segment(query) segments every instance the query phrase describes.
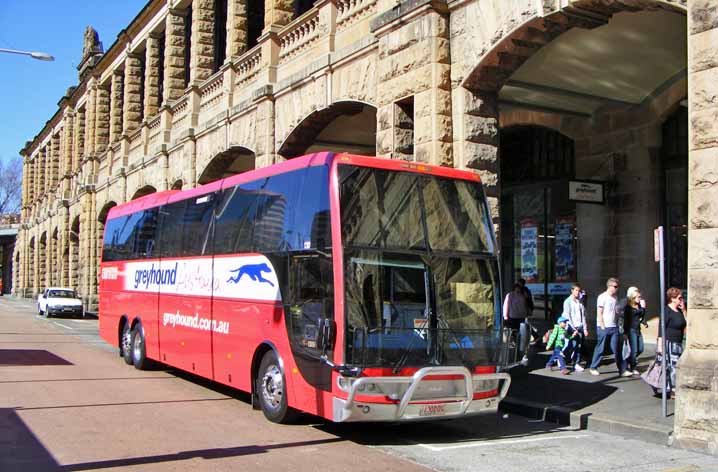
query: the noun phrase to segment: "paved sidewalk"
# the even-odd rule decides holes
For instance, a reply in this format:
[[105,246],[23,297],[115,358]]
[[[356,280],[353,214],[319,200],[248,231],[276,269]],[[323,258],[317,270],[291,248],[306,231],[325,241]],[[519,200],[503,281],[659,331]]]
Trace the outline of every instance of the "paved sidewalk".
[[[544,368],[549,352],[534,353],[528,367],[517,367],[511,370],[512,384],[507,397],[500,406],[503,411],[516,413],[521,415],[595,431],[614,434],[659,444],[670,445],[674,421],[674,401],[668,400],[668,417],[662,417],[661,398],[654,396],[651,388],[639,377],[620,377],[611,356],[605,356],[598,376],[591,375],[588,370],[563,375],[557,370],[552,372]],[[655,344],[646,344],[645,351],[639,361],[639,371],[645,371],[655,352]]]

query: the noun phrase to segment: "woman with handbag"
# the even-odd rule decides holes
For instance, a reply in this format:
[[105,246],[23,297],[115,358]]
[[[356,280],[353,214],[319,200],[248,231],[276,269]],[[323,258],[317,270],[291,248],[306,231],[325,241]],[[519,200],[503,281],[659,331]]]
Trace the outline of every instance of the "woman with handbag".
[[641,331],[641,325],[648,326],[645,321],[646,307],[645,301],[642,297],[641,293],[637,287],[630,287],[627,292],[627,302],[623,312],[624,333],[630,347],[630,353],[624,363],[624,372],[628,372],[629,375],[639,375],[640,373],[637,369],[637,359],[644,350],[644,346],[643,337]]
[[687,310],[684,303],[684,299],[681,290],[675,287],[670,287],[666,292],[668,303],[666,309],[663,331],[665,342],[666,367],[667,391],[672,399],[674,398],[676,385],[676,365],[683,351],[683,337],[687,325],[686,318]]

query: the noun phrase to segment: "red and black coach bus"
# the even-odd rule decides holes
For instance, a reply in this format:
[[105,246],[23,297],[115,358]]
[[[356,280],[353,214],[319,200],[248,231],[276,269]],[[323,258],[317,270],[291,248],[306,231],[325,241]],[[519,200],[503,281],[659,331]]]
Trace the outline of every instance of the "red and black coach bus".
[[252,393],[252,400],[272,422],[286,422],[298,410],[336,421],[395,421],[460,416],[495,411],[510,384],[509,374],[498,372],[498,354],[501,346],[499,283],[496,241],[480,179],[475,173],[435,166],[342,154],[318,153],[231,177],[190,190],[160,192],[111,208],[106,222],[101,267],[99,320],[101,337],[118,348],[125,361],[141,369],[153,360]]

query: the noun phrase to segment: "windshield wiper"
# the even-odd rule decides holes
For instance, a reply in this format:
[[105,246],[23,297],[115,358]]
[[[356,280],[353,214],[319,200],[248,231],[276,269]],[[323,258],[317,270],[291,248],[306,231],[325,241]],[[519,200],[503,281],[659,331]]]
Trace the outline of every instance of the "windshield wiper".
[[[402,353],[402,354],[392,369],[393,374],[397,374],[406,362],[408,358],[413,346],[416,338],[420,336],[412,336],[408,344]],[[426,326],[429,320],[428,321],[428,317],[418,328],[414,328],[414,331],[425,329]]]
[[456,344],[459,355],[462,363],[466,367],[472,367],[473,369],[473,364],[469,363],[464,355],[463,350],[462,343],[459,339],[455,332],[451,327],[446,319],[441,314],[437,312],[437,321],[440,328],[443,326],[449,333],[453,339]]

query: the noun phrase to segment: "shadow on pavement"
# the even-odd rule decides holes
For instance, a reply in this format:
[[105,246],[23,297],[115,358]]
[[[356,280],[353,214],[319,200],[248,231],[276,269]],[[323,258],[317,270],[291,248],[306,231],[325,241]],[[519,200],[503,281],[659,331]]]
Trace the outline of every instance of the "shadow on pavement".
[[24,472],[60,470],[57,462],[12,408],[0,408],[0,470],[7,472],[13,471]]
[[0,366],[40,366],[63,365],[73,365],[72,363],[46,350],[34,349],[0,349]]

